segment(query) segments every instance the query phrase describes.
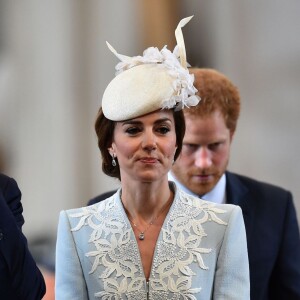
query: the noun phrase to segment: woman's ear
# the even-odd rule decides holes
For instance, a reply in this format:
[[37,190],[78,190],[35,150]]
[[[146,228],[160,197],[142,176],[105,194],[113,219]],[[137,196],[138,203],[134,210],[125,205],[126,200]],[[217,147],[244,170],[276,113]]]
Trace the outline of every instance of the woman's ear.
[[115,155],[114,145],[112,143],[111,147],[108,148],[109,155],[110,154],[113,158],[113,155]]
[[114,152],[112,147],[111,147],[107,149],[109,150],[108,151],[111,156],[113,156]]

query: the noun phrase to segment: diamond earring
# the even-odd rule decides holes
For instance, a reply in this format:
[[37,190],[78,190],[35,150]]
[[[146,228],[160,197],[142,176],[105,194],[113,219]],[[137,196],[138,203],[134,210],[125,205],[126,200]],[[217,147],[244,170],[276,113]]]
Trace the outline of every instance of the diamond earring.
[[112,156],[112,166],[115,167],[116,167],[117,164],[115,158],[114,153]]

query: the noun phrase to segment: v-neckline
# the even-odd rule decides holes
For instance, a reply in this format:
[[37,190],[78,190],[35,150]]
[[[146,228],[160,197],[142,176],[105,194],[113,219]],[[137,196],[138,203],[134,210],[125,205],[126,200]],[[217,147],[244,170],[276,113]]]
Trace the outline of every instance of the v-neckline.
[[[171,204],[160,229],[158,234],[154,248],[152,259],[150,267],[149,277],[146,277],[146,276],[142,261],[142,257],[138,242],[138,239],[135,234],[134,230],[130,221],[127,215],[124,207],[122,203],[120,195],[121,195],[121,188],[116,195],[117,200],[122,212],[122,214],[126,223],[126,224],[130,229],[132,237],[131,239],[134,240],[134,244],[136,249],[138,262],[139,267],[143,277],[146,283],[148,282],[149,283],[151,279],[151,274],[152,274],[154,270],[154,265],[153,265],[156,255],[157,257],[158,245],[159,241],[162,240],[163,230],[166,226],[166,225],[170,218],[170,216],[174,206],[177,193],[173,186],[170,186],[174,195],[173,201]],[[143,241],[140,242],[144,242],[144,239]]]

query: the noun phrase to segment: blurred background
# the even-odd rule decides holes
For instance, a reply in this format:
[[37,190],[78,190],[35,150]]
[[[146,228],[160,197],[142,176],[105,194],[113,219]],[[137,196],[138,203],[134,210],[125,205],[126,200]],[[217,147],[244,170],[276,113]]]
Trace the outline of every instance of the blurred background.
[[46,1],[32,0],[0,0],[0,166],[2,171],[16,179],[22,191],[25,221],[24,231],[38,263],[48,270],[53,271],[55,239],[59,210],[84,206],[90,198],[119,186],[118,182],[102,174],[100,158],[93,126],[104,89],[114,75],[114,68],[118,60],[106,47],[105,41],[109,41],[119,53],[131,56],[140,55],[146,47],[152,46],[173,48],[175,44],[174,30],[182,17],[195,16],[183,30],[189,63],[194,66],[215,68],[227,75],[239,88],[242,98],[242,111],[234,141],[229,169],[265,181],[282,186],[293,193],[299,220],[300,210],[300,189],[299,178],[300,160],[298,156],[300,145],[299,131],[300,127],[300,2],[296,0],[279,1],[199,0],[53,0]]

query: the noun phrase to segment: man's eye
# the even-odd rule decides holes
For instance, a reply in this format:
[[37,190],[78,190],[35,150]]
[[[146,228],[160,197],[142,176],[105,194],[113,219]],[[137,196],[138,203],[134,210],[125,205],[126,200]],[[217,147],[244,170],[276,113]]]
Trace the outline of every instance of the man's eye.
[[197,149],[197,145],[191,144],[183,144],[183,148],[185,151],[192,152],[196,150]]
[[210,150],[217,150],[221,145],[221,143],[219,142],[214,143],[209,145]]
[[196,148],[197,146],[193,144],[185,144],[186,147],[192,149]]

